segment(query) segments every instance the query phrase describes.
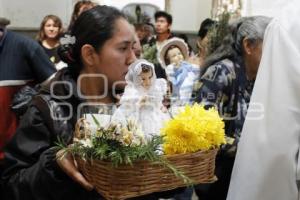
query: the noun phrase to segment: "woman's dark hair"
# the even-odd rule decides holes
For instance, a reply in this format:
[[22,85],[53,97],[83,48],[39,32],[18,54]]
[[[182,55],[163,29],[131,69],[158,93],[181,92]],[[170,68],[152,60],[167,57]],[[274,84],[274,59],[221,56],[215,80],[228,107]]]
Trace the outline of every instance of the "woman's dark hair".
[[225,36],[221,45],[210,55],[208,57],[205,61],[202,72],[201,74],[205,73],[206,69],[210,66],[222,60],[227,58],[236,62],[241,63],[243,54],[243,39],[246,38],[255,46],[257,41],[262,41],[264,37],[265,30],[271,19],[271,18],[263,16],[252,16],[250,17],[244,17],[240,19],[229,25],[230,32]]
[[61,46],[58,50],[59,55],[63,61],[69,64],[69,68],[74,78],[77,78],[82,68],[81,53],[81,49],[84,44],[89,44],[99,51],[106,41],[113,37],[114,31],[115,22],[120,18],[126,18],[120,11],[115,8],[107,6],[97,6],[83,13],[79,17],[75,22],[73,27],[71,31],[71,36],[76,38],[75,44],[61,44]]
[[168,24],[172,24],[173,18],[172,20],[172,15],[171,15],[168,13],[164,11],[157,11],[154,16],[156,22],[158,18],[162,17],[166,19],[168,23]]
[[210,29],[211,28],[215,25],[216,25],[216,21],[213,20],[209,18],[206,18],[201,24],[197,35],[199,36],[202,41],[203,37],[204,39]]

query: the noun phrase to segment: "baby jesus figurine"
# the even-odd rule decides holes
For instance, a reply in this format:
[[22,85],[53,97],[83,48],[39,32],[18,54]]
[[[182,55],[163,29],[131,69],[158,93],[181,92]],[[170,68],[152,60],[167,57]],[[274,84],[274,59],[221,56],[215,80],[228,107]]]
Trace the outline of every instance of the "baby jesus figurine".
[[165,95],[167,91],[167,82],[163,79],[157,79],[154,69],[154,65],[146,60],[141,59],[136,61],[129,66],[129,70],[125,78],[127,84],[123,95],[120,100],[120,105],[113,115],[113,121],[126,122],[127,119],[132,119],[136,120],[140,124],[143,131],[146,139],[150,139],[154,135],[159,135],[164,121],[168,119],[168,115],[162,111],[164,108],[162,102]]
[[185,42],[181,39],[177,38],[171,38],[162,46],[159,57],[160,57],[161,66],[165,68],[168,80],[172,83],[172,96],[178,99],[181,103],[185,104],[190,102],[194,83],[200,75],[200,67],[192,64],[184,60],[188,60],[188,47]]

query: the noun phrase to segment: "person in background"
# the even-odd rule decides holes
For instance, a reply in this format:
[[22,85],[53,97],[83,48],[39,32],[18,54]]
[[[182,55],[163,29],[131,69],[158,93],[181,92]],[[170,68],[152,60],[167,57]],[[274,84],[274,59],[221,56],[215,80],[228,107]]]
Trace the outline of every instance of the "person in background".
[[186,44],[187,44],[188,48],[188,53],[189,57],[194,56],[194,53],[192,48],[190,44],[189,45],[188,36],[185,34],[179,34],[175,36],[182,39],[183,39]]
[[254,16],[252,17],[245,17],[232,24],[230,30],[233,30],[224,39],[223,44],[207,58],[203,67],[203,71],[200,80],[200,86],[195,101],[198,103],[202,103],[208,108],[214,106],[218,109],[219,113],[225,122],[225,132],[227,139],[227,143],[220,151],[216,159],[216,175],[219,179],[214,183],[200,186],[195,188],[198,197],[202,200],[209,200],[213,199],[224,200],[226,199],[228,189],[237,146],[240,136],[254,84],[260,61],[262,52],[262,46],[265,30],[271,19],[263,16]]
[[142,54],[142,47],[139,39],[137,34],[135,34],[135,42],[133,48],[136,58],[139,58],[137,59],[141,58]]
[[62,23],[61,19],[57,16],[53,15],[49,15],[45,16],[41,23],[39,33],[38,31],[37,39],[40,44],[43,48],[50,59],[55,65],[59,63],[61,61],[58,55],[57,50],[60,44],[59,40],[62,35],[63,31]]
[[79,17],[81,13],[92,8],[96,6],[96,4],[91,1],[87,0],[81,0],[77,2],[74,6],[73,11],[69,25],[68,30],[69,31],[71,31],[72,27],[75,22],[75,20]]
[[159,11],[154,14],[155,21],[155,34],[156,32],[155,42],[157,49],[160,50],[161,46],[169,39],[173,37],[173,35],[171,32],[171,28],[173,20],[172,16],[168,13],[163,11]]
[[18,125],[17,115],[11,110],[11,104],[14,96],[24,85],[41,83],[49,78],[53,74],[57,71],[42,48],[36,41],[13,32],[7,29],[6,27],[9,23],[8,19],[0,18],[0,91],[0,110],[1,114],[0,119],[1,122],[0,127],[0,160],[4,159],[3,148],[13,135]]
[[145,45],[143,44],[147,43],[147,41],[145,29],[145,24],[141,23],[137,24],[134,24],[135,31],[139,40],[142,45]]
[[165,78],[166,80],[166,75],[165,71],[161,66],[158,61],[158,59],[157,55],[158,55],[162,45],[169,39],[173,37],[173,35],[171,32],[172,20],[173,22],[172,16],[166,12],[162,11],[157,11],[154,16],[155,20],[155,29],[156,35],[152,38],[151,38],[147,44],[143,46],[143,51],[144,55],[143,58],[149,61],[155,65],[155,72],[158,78]]
[[148,22],[144,24],[145,39],[146,37],[146,40],[147,38],[146,43],[148,43],[150,39],[154,36],[155,32],[155,28],[153,24],[150,22]]
[[198,51],[197,59],[199,63],[199,66],[202,66],[204,63],[204,61],[207,56],[207,51],[208,39],[207,35],[210,30],[216,26],[217,22],[209,18],[206,18],[201,24],[197,35],[198,35],[197,45]]

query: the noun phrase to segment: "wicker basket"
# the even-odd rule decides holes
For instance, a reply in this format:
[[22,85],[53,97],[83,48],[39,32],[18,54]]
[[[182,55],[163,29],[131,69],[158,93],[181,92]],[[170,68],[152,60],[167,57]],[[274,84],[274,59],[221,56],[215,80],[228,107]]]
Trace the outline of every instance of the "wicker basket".
[[[88,161],[83,160],[76,156],[76,160],[79,168],[87,179],[90,182],[94,185],[96,190],[108,200],[113,200],[117,199],[120,200],[143,195],[155,192],[170,190],[179,187],[185,186],[184,182],[179,178],[174,175],[171,171],[156,164],[152,164],[146,161],[135,162],[134,166],[126,165],[120,166],[116,168],[113,168],[110,162],[98,160]],[[214,175],[216,153],[218,149],[215,149],[207,151],[201,151],[194,153],[186,154],[170,155],[166,157],[172,164],[185,173],[185,175],[192,179],[195,184],[202,183],[208,183],[216,181],[216,177]]]

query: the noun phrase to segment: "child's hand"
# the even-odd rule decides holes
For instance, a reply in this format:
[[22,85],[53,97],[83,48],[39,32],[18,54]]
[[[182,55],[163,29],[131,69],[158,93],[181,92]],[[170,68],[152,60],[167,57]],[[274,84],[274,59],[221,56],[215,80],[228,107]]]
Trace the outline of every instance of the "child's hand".
[[139,107],[143,107],[146,103],[147,101],[147,96],[142,96],[144,97],[141,97],[138,103]]

